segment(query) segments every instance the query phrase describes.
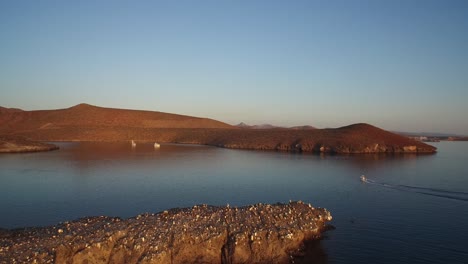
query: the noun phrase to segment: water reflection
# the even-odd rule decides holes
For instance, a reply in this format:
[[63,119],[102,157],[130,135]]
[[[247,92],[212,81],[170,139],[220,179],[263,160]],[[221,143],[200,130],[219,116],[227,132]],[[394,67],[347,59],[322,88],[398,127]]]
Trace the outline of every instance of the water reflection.
[[323,247],[321,243],[321,240],[314,240],[310,241],[306,241],[305,245],[304,246],[304,252],[300,255],[295,257],[294,259],[294,263],[301,264],[308,264],[312,263],[317,264],[324,264],[329,263],[329,259],[326,251]]
[[150,159],[155,162],[172,162],[176,160],[175,158],[182,156],[180,155],[190,154],[203,153],[207,147],[206,146],[188,145],[166,144],[161,148],[157,149],[154,148],[152,143],[139,143],[136,147],[132,147],[130,144],[119,142],[85,142],[81,143],[60,143],[62,155],[55,156],[58,158],[67,160],[78,165],[86,166],[101,165],[101,162],[113,161],[116,162],[135,162],[144,161]]
[[203,146],[185,145],[162,145],[160,149],[155,150],[152,143],[140,144],[134,149],[127,143],[59,143],[62,148],[58,151],[30,154],[0,155],[0,227],[7,228],[36,225],[48,225],[85,216],[102,215],[128,217],[145,212],[157,212],[176,207],[189,207],[195,204],[230,205],[235,206],[257,203],[271,203],[301,200],[330,210],[334,218],[333,223],[338,229],[328,232],[317,248],[317,255],[322,255],[323,263],[393,263],[400,262],[451,263],[468,263],[466,244],[468,213],[468,202],[449,199],[363,183],[358,178],[363,174],[377,183],[384,183],[394,186],[416,186],[420,188],[468,193],[467,144],[443,142],[437,144],[439,151],[436,155],[322,155],[261,151],[234,150]]
[[156,169],[162,167],[176,166],[199,163],[226,163],[225,159],[232,160],[242,160],[243,164],[250,163],[242,157],[249,157],[255,160],[259,159],[267,162],[272,158],[276,160],[299,161],[305,161],[313,163],[340,162],[339,166],[348,166],[351,171],[356,172],[353,177],[360,173],[364,173],[400,163],[420,162],[425,159],[433,159],[435,155],[399,154],[374,154],[352,155],[330,155],[303,153],[296,153],[265,151],[233,150],[222,149],[208,146],[190,145],[165,144],[159,149],[154,149],[153,142],[139,143],[134,149],[129,142],[83,142],[81,143],[57,143],[61,148],[58,155],[53,154],[48,155],[48,159],[60,161],[84,174],[98,168],[120,167],[129,166],[133,167],[153,165]]
[[204,148],[210,148],[206,146],[182,144],[164,144],[162,148],[155,149],[152,142],[148,142],[138,143],[136,147],[132,147],[130,143],[124,142],[83,142],[79,143],[56,143],[66,151],[72,153],[78,157],[88,159],[96,157],[104,157],[120,159],[124,159],[137,157],[141,154],[147,154],[151,153],[161,157],[160,153],[171,154],[178,153],[182,151],[187,152],[198,152],[203,151]]

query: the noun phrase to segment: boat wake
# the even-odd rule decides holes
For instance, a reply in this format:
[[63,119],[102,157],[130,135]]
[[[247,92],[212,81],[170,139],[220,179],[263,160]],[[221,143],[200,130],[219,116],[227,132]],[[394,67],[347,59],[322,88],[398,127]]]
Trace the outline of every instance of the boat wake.
[[360,178],[363,183],[365,183],[393,189],[421,194],[426,195],[444,198],[462,201],[468,201],[468,192],[453,191],[441,189],[433,188],[428,188],[415,186],[403,185],[395,185],[386,183],[382,183],[369,179],[363,175]]

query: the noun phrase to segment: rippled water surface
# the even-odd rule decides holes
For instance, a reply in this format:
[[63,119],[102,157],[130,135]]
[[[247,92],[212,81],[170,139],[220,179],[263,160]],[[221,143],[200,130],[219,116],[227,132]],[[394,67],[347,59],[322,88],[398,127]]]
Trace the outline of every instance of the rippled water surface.
[[[175,207],[186,207],[202,203],[216,205],[244,205],[254,203],[271,203],[301,200],[330,210],[334,218],[333,224],[337,229],[327,232],[320,245],[324,263],[468,263],[468,142],[442,142],[433,144],[440,150],[436,155],[381,155],[329,156],[268,152],[233,150],[202,146],[176,145],[162,145],[161,149],[154,150],[151,144],[140,144],[133,150],[129,144],[107,143],[60,143],[60,151],[26,154],[0,154],[0,228],[47,225],[86,216],[101,215],[128,217],[145,212],[156,212]],[[368,181],[362,183],[359,178],[363,173]]]

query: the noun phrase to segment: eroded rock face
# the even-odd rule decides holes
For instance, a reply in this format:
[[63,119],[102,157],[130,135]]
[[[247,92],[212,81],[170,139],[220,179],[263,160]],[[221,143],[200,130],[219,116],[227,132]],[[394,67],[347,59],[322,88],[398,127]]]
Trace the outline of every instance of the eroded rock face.
[[8,230],[0,230],[0,263],[289,263],[295,255],[299,255],[304,242],[319,238],[331,216],[327,210],[299,202],[292,202],[288,204],[259,204],[237,208],[209,206],[205,205],[182,209],[174,209],[156,214],[146,214],[125,220],[109,217],[100,217],[86,218],[49,227]]

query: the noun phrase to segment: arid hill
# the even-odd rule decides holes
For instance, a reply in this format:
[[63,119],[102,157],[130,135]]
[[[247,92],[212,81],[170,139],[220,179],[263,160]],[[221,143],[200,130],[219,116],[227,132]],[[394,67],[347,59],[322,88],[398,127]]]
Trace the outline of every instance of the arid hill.
[[417,153],[431,153],[436,151],[435,147],[378,128],[367,124],[357,124],[335,129],[240,129],[221,122],[209,119],[155,112],[104,108],[82,104],[68,109],[0,113],[0,134],[22,136],[28,139],[42,141],[156,141],[160,143],[180,143],[199,144],[241,149],[273,150],[336,153],[400,153],[404,152]]
[[50,110],[28,111],[4,111],[0,112],[0,134],[22,132],[47,129],[58,129],[72,127],[92,127],[96,126],[103,127],[118,127],[116,126],[131,128],[233,128],[230,125],[210,119],[159,112],[119,109],[99,107],[86,104],[80,104],[66,109]]
[[15,108],[9,108],[1,107],[0,105],[0,114],[7,113],[20,112],[24,111],[23,110]]

